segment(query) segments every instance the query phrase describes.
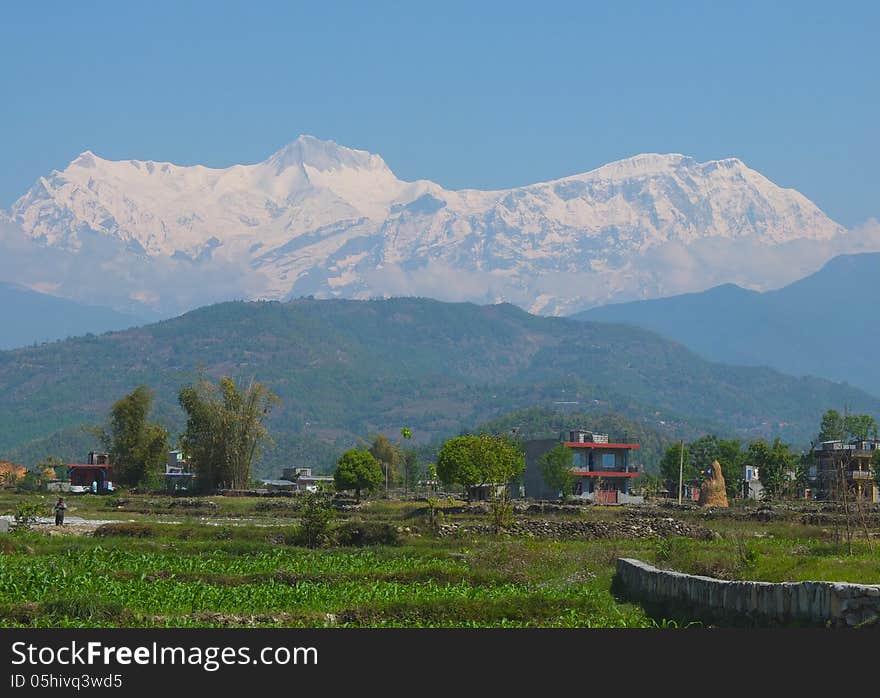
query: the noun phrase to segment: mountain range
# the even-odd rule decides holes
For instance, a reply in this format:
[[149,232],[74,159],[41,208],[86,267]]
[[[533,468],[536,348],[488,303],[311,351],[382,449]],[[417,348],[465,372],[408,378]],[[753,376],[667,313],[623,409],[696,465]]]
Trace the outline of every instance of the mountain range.
[[79,425],[104,422],[111,404],[141,383],[151,386],[156,392],[156,418],[177,435],[185,422],[177,401],[178,390],[204,374],[215,379],[222,375],[264,381],[283,401],[270,422],[276,445],[266,454],[261,473],[272,473],[286,465],[327,465],[343,448],[362,443],[377,431],[394,436],[406,425],[423,444],[523,408],[573,409],[582,414],[614,412],[668,438],[691,438],[706,431],[748,439],[778,435],[802,445],[814,435],[825,408],[846,404],[856,411],[880,415],[880,400],[854,387],[816,378],[792,378],[770,368],[725,366],[699,358],[681,345],[646,330],[620,325],[532,315],[508,303],[486,306],[409,298],[380,301],[320,300],[300,299],[289,302],[230,302],[207,307],[145,327],[0,352],[0,457],[30,464],[49,454],[72,460],[99,446]]
[[402,181],[378,155],[302,135],[260,163],[219,168],[139,160],[110,161],[88,151],[41,179],[0,216],[0,278],[85,303],[97,303],[128,312],[148,310],[166,317],[206,304],[229,299],[355,298],[426,296],[448,301],[511,302],[536,314],[568,314],[610,302],[659,297],[732,282],[758,291],[779,287],[816,270],[837,252],[864,250],[867,243],[832,220],[799,192],[778,186],[734,157],[701,163],[682,154],[642,154],[560,179],[498,191],[450,190],[428,180]]
[[880,327],[873,317],[873,311],[880,303],[880,253],[836,256],[818,272],[780,289],[761,293],[730,285],[723,285],[703,292],[658,299],[604,306],[574,315],[577,319],[630,324],[653,331],[682,343],[695,352],[713,361],[749,365],[766,365],[794,375],[815,375],[850,383],[880,396],[880,367],[874,353],[880,345]]
[[91,333],[100,333],[132,327],[157,319],[144,312],[138,315],[121,313],[105,307],[85,305],[15,285],[0,282],[0,350],[16,348],[34,343],[48,342]]

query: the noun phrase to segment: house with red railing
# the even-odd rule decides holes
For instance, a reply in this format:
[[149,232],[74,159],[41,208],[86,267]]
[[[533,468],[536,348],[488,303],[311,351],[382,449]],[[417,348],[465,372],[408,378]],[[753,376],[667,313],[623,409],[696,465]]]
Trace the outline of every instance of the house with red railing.
[[640,473],[640,469],[633,461],[632,453],[640,448],[640,444],[627,441],[611,441],[608,435],[584,430],[571,430],[560,435],[560,439],[547,439],[527,441],[522,445],[526,456],[526,469],[523,476],[526,497],[537,499],[556,499],[560,493],[551,490],[544,481],[539,464],[540,458],[561,442],[572,453],[572,464],[573,488],[570,494],[600,503],[617,503],[641,501],[641,497],[634,497],[631,493],[631,483]]

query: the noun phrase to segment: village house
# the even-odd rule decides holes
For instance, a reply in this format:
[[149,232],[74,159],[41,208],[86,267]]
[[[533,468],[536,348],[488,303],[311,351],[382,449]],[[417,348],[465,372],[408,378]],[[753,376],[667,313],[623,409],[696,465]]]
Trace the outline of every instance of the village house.
[[165,467],[165,478],[166,490],[170,492],[187,491],[192,490],[194,483],[195,475],[191,470],[189,463],[182,451],[178,450],[170,450],[168,455]]
[[66,468],[69,482],[69,491],[76,492],[94,491],[98,493],[105,493],[113,490],[112,477],[112,467],[109,454],[105,453],[89,452],[86,464],[67,464]]
[[293,467],[291,468],[285,468],[282,473],[282,480],[291,483],[295,491],[317,491],[322,484],[331,484],[334,480],[333,476],[312,475],[312,467]]
[[561,442],[571,451],[573,464],[572,468],[573,482],[572,495],[600,503],[633,503],[642,501],[642,497],[631,494],[631,483],[640,473],[638,466],[632,462],[632,452],[640,448],[639,443],[610,442],[608,435],[584,430],[572,430],[560,435],[558,439],[527,440],[523,445],[526,458],[526,467],[523,477],[525,491],[524,496],[535,499],[555,499],[559,493],[550,489],[544,481],[540,467],[540,458]]
[[749,465],[743,465],[742,493],[742,498],[757,500],[763,498],[764,488],[759,479],[759,470],[757,466]]
[[863,440],[859,439],[846,442],[842,440],[825,441],[814,445],[811,451],[815,461],[808,471],[809,486],[816,498],[825,500],[842,499],[844,493],[841,484],[845,484],[847,497],[851,494],[861,500],[872,502],[880,501],[877,484],[875,480],[872,466],[874,457],[880,448],[880,440],[876,439]]

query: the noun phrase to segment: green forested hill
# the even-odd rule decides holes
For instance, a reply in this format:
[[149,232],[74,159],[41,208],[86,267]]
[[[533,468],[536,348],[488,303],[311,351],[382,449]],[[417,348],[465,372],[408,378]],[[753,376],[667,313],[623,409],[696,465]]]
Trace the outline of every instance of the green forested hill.
[[0,353],[0,456],[30,462],[50,452],[65,458],[81,458],[92,442],[76,425],[103,421],[111,403],[141,383],[152,386],[158,395],[157,418],[178,434],[183,422],[176,400],[178,390],[204,371],[213,378],[223,375],[265,381],[283,400],[271,423],[277,445],[267,453],[262,473],[293,464],[329,464],[338,450],[378,431],[394,435],[407,424],[421,443],[453,434],[516,409],[571,403],[583,411],[612,411],[674,436],[709,429],[747,437],[778,434],[801,443],[811,436],[824,410],[835,405],[880,416],[880,401],[854,388],[814,378],[793,378],[769,369],[733,367],[707,362],[680,346],[647,331],[623,326],[532,316],[511,305],[480,306],[415,299],[360,301],[302,299],[290,302],[232,302],[199,309],[177,318],[141,328]]

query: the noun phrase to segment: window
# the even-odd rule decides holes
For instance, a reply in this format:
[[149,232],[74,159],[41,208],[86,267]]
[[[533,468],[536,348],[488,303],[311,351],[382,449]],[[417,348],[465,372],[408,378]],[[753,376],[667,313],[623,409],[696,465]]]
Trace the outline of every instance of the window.
[[602,470],[609,471],[615,470],[616,464],[616,458],[615,454],[611,453],[602,453]]

